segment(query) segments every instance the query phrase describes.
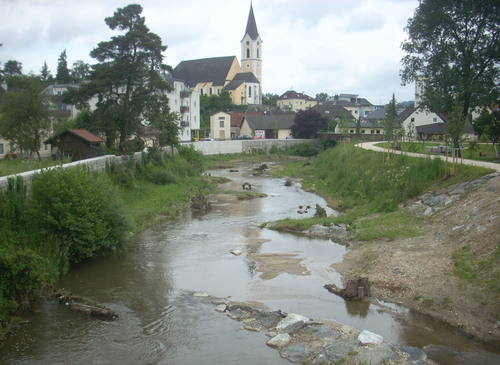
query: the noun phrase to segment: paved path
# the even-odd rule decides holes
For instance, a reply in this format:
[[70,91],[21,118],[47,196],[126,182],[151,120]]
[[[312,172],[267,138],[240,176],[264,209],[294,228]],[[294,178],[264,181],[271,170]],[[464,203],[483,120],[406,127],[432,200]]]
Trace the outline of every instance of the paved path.
[[[500,172],[500,163],[486,162],[467,159],[463,159],[462,161],[464,164],[483,167],[489,168]],[[375,151],[382,152],[384,151],[384,149],[374,145],[382,142],[365,142],[357,144],[356,143],[356,147],[362,148]],[[399,154],[403,153],[406,155],[414,157],[426,157],[430,156],[433,158],[439,158],[445,160],[447,156],[439,155],[432,155],[416,153],[409,152],[403,151],[394,151],[394,153],[399,153]]]

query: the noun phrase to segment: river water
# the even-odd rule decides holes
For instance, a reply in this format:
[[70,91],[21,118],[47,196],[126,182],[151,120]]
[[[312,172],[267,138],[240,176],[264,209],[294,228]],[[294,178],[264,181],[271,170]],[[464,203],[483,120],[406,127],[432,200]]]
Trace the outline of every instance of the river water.
[[[328,214],[335,214],[321,197],[302,190],[299,184],[286,187],[282,179],[252,176],[253,165],[240,165],[237,172],[214,170],[211,175],[232,178],[226,187],[241,190],[242,182],[250,182],[253,191],[265,193],[268,197],[239,201],[220,196],[209,213],[186,212],[173,221],[167,221],[148,229],[134,237],[131,250],[125,254],[91,261],[74,267],[68,275],[60,280],[57,286],[104,304],[119,314],[119,319],[104,321],[85,317],[50,299],[40,300],[34,307],[34,311],[25,315],[27,322],[11,332],[0,343],[0,359],[3,364],[270,364],[288,364],[277,351],[266,346],[265,334],[241,330],[239,323],[214,310],[214,305],[205,300],[193,297],[193,292],[206,292],[212,296],[234,300],[259,302],[274,310],[298,313],[311,318],[325,318],[380,334],[387,341],[421,347],[432,344],[446,350],[450,347],[464,352],[481,353],[485,348],[475,344],[440,322],[389,303],[347,302],[324,289],[323,285],[329,283],[341,284],[341,277],[330,265],[343,259],[347,248],[331,241],[278,233],[258,226],[263,223],[289,217],[304,217],[297,212],[299,205],[313,206],[305,216],[313,216],[316,204],[326,207]],[[234,248],[243,253],[238,257],[229,252]],[[452,363],[450,354],[442,363]],[[392,315],[383,309],[390,308]]]

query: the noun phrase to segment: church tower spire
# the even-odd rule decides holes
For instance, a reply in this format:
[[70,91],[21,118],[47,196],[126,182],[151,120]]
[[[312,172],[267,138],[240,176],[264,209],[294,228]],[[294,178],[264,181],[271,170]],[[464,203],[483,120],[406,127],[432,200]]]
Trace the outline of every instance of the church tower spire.
[[246,27],[245,35],[241,41],[241,66],[242,72],[253,72],[258,81],[262,84],[262,41],[258,32],[253,9],[253,5],[251,1],[250,10]]

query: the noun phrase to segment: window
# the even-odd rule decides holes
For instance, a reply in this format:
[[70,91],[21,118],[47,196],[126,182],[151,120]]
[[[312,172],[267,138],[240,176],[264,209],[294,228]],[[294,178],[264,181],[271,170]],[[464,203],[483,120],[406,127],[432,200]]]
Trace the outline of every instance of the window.
[[0,143],[0,154],[4,154],[5,153],[4,150],[4,144],[2,143]]
[[250,85],[248,88],[248,97],[252,97],[252,90]]
[[364,134],[365,134],[365,130],[361,130],[361,133]]
[[380,134],[380,130],[377,130],[376,133],[379,134]]
[[248,47],[246,50],[246,58],[250,58],[250,50]]
[[433,119],[433,123],[437,123],[437,119],[435,116]]
[[224,120],[220,120],[220,128],[224,128]]
[[220,88],[217,88],[217,95],[220,95]]
[[250,66],[247,62],[246,67],[247,68],[251,67]]
[[257,48],[257,58],[259,58],[259,48]]
[[211,86],[209,89],[209,95],[212,95],[213,94],[213,90]]
[[413,123],[415,122],[415,118],[411,118],[410,122],[411,120],[411,123]]
[[354,134],[354,130],[350,130],[350,134]]

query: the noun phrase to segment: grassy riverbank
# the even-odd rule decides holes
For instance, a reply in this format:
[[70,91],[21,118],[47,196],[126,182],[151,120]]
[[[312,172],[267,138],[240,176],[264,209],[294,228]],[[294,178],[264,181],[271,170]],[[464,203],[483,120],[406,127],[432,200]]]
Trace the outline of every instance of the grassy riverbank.
[[312,158],[307,165],[302,161],[285,165],[274,173],[279,177],[289,177],[301,180],[304,189],[315,192],[323,196],[332,207],[342,213],[338,218],[310,218],[302,220],[284,220],[275,225],[276,229],[293,230],[305,230],[314,224],[349,223],[351,227],[351,239],[363,240],[384,239],[393,239],[414,236],[420,234],[421,219],[398,209],[400,205],[429,190],[452,185],[460,182],[473,180],[489,172],[488,169],[457,164],[454,176],[449,176],[450,166],[438,159],[409,157],[402,155],[391,155],[388,160],[386,154],[369,151],[343,144],[324,151]]
[[183,209],[187,209],[191,197],[212,187],[211,182],[200,175],[203,169],[203,156],[191,148],[182,148],[176,156],[163,158],[153,150],[139,162],[122,167],[108,166],[107,172],[102,174],[92,174],[82,167],[63,169],[44,170],[34,177],[30,195],[21,179],[11,179],[8,190],[0,193],[0,291],[0,333],[8,328],[17,314],[29,308],[30,302],[36,298],[61,275],[65,274],[71,265],[98,256],[104,256],[126,250],[130,232],[139,232],[162,218],[175,216]]

